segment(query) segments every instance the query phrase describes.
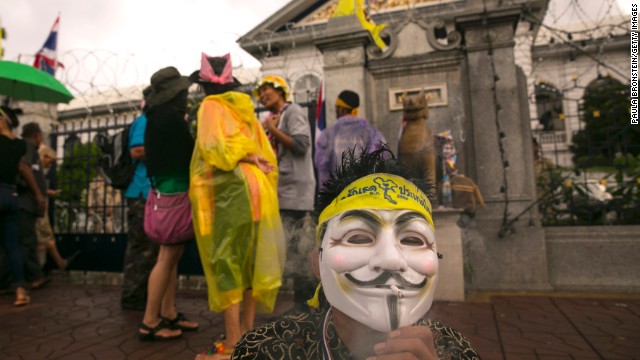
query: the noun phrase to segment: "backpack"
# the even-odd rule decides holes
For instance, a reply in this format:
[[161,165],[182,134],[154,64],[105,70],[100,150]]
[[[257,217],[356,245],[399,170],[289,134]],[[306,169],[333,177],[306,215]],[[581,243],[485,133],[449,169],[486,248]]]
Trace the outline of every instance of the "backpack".
[[102,156],[99,162],[99,170],[105,179],[107,184],[116,189],[125,190],[129,185],[133,178],[137,164],[131,157],[129,147],[129,132],[131,125],[130,123],[121,131],[111,136],[102,133],[98,134],[95,141],[102,151]]

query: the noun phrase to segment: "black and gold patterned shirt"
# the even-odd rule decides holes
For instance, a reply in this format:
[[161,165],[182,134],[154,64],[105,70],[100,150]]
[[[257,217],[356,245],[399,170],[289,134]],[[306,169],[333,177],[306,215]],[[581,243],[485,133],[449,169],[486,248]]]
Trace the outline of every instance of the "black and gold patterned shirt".
[[[261,359],[278,360],[323,360],[323,327],[327,310],[309,313],[300,313],[282,317],[275,321],[255,328],[244,335],[236,346],[232,356],[233,360]],[[427,326],[432,330],[437,355],[439,359],[480,359],[480,358],[467,339],[458,332],[440,323],[427,319],[423,319],[414,324],[418,326]],[[338,360],[351,360],[355,358],[339,337],[334,326],[332,316],[329,316],[326,333],[326,341],[332,358]]]

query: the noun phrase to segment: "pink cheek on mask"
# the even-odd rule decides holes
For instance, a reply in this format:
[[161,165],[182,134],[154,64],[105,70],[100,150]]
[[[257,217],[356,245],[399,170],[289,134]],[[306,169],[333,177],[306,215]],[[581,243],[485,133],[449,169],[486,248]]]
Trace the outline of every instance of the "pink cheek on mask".
[[337,272],[341,272],[349,270],[349,266],[350,264],[345,255],[343,254],[335,254],[331,256],[330,261],[330,266]]
[[436,260],[434,259],[430,256],[430,257],[420,264],[420,271],[424,274],[433,274],[436,272],[437,268]]

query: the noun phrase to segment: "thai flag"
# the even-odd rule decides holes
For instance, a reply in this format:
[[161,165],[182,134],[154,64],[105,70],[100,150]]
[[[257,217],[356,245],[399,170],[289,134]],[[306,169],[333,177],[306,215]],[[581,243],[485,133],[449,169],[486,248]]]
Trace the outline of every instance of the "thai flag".
[[59,15],[55,21],[48,37],[44,44],[40,50],[36,55],[35,60],[33,66],[54,76],[55,71],[58,66],[64,68],[63,64],[57,61],[56,51],[57,47],[57,39],[59,24]]
[[316,107],[316,126],[315,137],[317,140],[319,136],[326,127],[325,104],[323,97],[323,84],[321,83],[318,93],[318,97]]

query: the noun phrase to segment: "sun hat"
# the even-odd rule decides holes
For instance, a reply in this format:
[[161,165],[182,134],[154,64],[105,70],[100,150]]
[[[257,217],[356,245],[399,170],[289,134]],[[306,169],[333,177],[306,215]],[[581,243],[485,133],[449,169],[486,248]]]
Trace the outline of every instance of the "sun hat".
[[146,97],[146,104],[150,106],[156,106],[164,103],[174,98],[180,92],[187,89],[192,84],[188,77],[182,76],[176,68],[171,66],[162,69],[153,74],[151,78],[151,91]]
[[282,77],[275,75],[268,75],[263,78],[256,86],[253,93],[255,97],[259,97],[259,90],[263,85],[269,84],[276,89],[281,89],[284,93],[285,101],[289,101],[289,88],[286,81]]
[[189,77],[190,81],[202,85],[206,88],[206,92],[210,94],[220,94],[234,89],[242,85],[232,74],[232,64],[230,54],[226,54],[222,56],[209,56],[202,52],[201,59],[201,69],[193,72]]

